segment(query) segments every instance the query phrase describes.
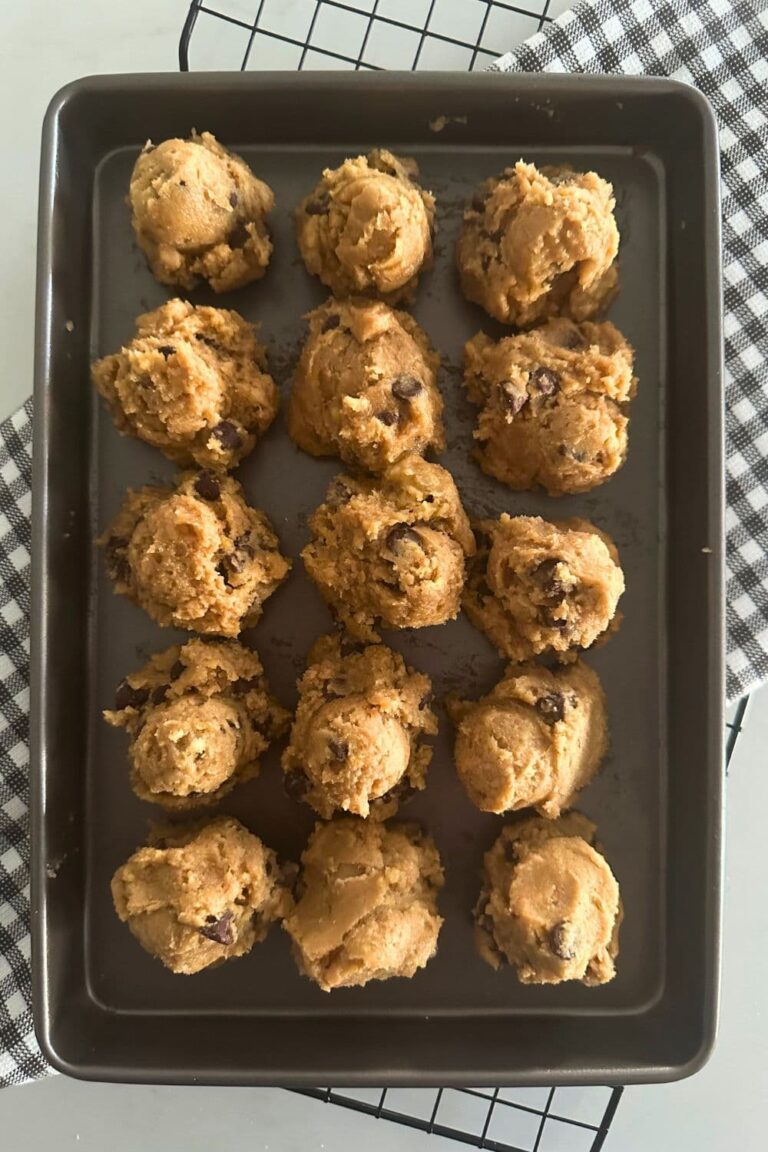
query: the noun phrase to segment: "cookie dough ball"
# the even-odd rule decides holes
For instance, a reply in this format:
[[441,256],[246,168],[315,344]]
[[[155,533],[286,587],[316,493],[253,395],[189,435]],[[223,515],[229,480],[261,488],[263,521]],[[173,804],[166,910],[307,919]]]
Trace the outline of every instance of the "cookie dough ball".
[[588,521],[576,518],[552,523],[536,517],[502,515],[498,521],[484,520],[476,525],[479,547],[469,573],[463,603],[470,620],[486,634],[502,655],[513,661],[524,661],[540,653],[566,654],[586,648],[618,626],[617,603],[624,590],[624,578],[615,546],[608,536]]
[[560,314],[578,321],[593,317],[606,307],[619,287],[616,260],[620,236],[613,213],[615,205],[612,186],[593,172],[577,173],[565,168],[536,168],[522,161],[481,185],[464,214],[464,222],[457,245],[457,260],[463,293],[500,322],[525,327]]
[[225,636],[236,636],[259,619],[264,601],[274,592],[290,570],[290,562],[279,553],[279,543],[265,514],[247,505],[240,485],[230,477],[206,471],[183,473],[175,489],[148,486],[128,493],[118,516],[99,541],[105,548],[108,573],[117,591],[142,607],[160,625]]
[[326,991],[396,977],[411,977],[434,956],[442,920],[437,911],[437,893],[443,883],[443,873],[435,844],[414,825],[376,823],[351,817],[338,817],[328,824],[318,824],[303,854],[295,907],[283,924],[293,942],[293,950],[300,971]]
[[529,332],[495,341],[481,333],[468,342],[464,348],[465,382],[470,400],[481,408],[474,437],[480,442],[476,457],[485,472],[518,491],[543,486],[550,495],[586,491],[606,481],[624,463],[627,452],[628,419],[624,409],[635,390],[632,348],[612,324],[577,323],[559,318]]
[[391,309],[387,305],[358,298],[343,302],[330,301],[309,314],[309,336],[295,372],[288,413],[288,431],[299,447],[315,456],[337,455],[352,466],[378,473],[408,452],[424,453],[428,448],[443,449],[442,400],[437,385],[438,359],[424,332],[408,313]]
[[265,218],[274,206],[274,195],[268,185],[256,178],[243,159],[221,146],[209,132],[186,139],[169,139],[155,146],[148,142],[137,160],[129,183],[133,228],[154,276],[162,283],[192,290],[203,279],[217,292],[231,291],[263,276],[273,250]]
[[137,318],[137,336],[118,352],[95,362],[91,370],[92,381],[106,401],[118,429],[161,449],[167,457],[182,466],[198,466],[221,470],[232,468],[251,452],[256,442],[273,421],[278,410],[278,391],[266,368],[266,351],[256,338],[256,329],[236,312],[190,304],[177,299]]
[[402,800],[425,786],[425,772],[433,752],[419,741],[422,735],[437,732],[437,719],[429,707],[431,684],[429,678],[408,668],[399,654],[382,645],[362,647],[336,634],[320,638],[309,653],[307,670],[298,682],[299,700],[292,732],[282,762],[289,794],[310,804],[321,817],[330,818],[337,809],[380,820],[395,814]]
[[259,759],[271,741],[288,727],[288,715],[270,693],[258,655],[237,642],[195,639],[152,656],[145,666],[122,681],[117,690],[114,709],[103,712],[105,718],[112,726],[125,728],[130,737],[131,784],[138,797],[172,809],[183,809],[216,803],[236,785],[259,775]]
[[310,518],[312,540],[301,554],[307,571],[337,616],[355,638],[378,640],[377,628],[415,628],[444,623],[458,614],[465,575],[465,558],[474,552],[474,539],[452,477],[445,469],[408,454],[373,480],[339,476],[330,484],[325,501]]
[[475,911],[477,946],[484,959],[498,970],[505,961],[515,968],[519,982],[530,984],[555,984],[574,979],[586,985],[605,984],[614,978],[622,911],[618,884],[595,842],[595,825],[575,811],[554,821],[533,817],[505,827],[484,860],[484,884]]
[[413,297],[420,270],[431,263],[435,204],[433,196],[417,185],[418,168],[414,161],[397,157],[385,150],[375,150],[368,155],[346,160],[338,169],[325,171],[319,183],[300,205],[296,213],[298,244],[308,272],[319,277],[338,298],[355,294],[379,296],[392,302]]
[[191,974],[246,953],[266,936],[270,923],[287,914],[292,902],[274,853],[234,818],[221,817],[203,826],[176,830],[157,836],[151,846],[139,848],[113,875],[112,892],[116,912],[144,949],[175,973]]
[[606,752],[608,737],[605,697],[597,674],[579,659],[574,663],[549,669],[536,664],[510,665],[501,681],[479,701],[448,700],[449,713],[456,724],[455,760],[458,774],[471,801],[481,810],[498,813],[533,807],[544,816],[556,819],[564,808],[571,807],[579,791],[593,778]]

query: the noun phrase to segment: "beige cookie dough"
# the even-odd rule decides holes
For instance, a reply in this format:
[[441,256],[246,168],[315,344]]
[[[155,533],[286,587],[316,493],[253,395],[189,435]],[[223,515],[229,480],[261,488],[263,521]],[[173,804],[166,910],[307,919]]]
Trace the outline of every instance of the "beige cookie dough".
[[271,695],[258,654],[236,642],[195,639],[153,655],[142,668],[126,677],[117,688],[114,709],[103,712],[108,724],[126,729],[130,739],[131,787],[140,798],[173,809],[185,809],[219,802],[234,786],[258,775],[261,757],[272,740],[288,728],[288,714]]
[[317,825],[303,854],[295,907],[283,924],[293,942],[293,951],[300,971],[326,991],[397,977],[411,977],[434,956],[442,920],[437,910],[437,894],[443,883],[443,873],[435,843],[412,824],[386,824],[339,816],[329,823]]
[[259,620],[264,602],[286,577],[291,565],[279,552],[279,543],[265,514],[246,504],[241,487],[233,478],[204,471],[183,473],[175,489],[151,486],[128,492],[120,512],[99,541],[105,550],[107,569],[116,591],[141,606],[158,624],[215,635],[234,636]]
[[301,553],[306,570],[349,633],[363,640],[378,640],[377,628],[415,628],[444,623],[458,614],[465,575],[465,558],[472,555],[476,546],[452,476],[443,468],[408,454],[373,480],[340,475],[330,484],[325,501],[310,518],[311,542]]
[[319,277],[338,298],[353,294],[374,295],[393,302],[413,297],[420,270],[431,263],[435,206],[434,197],[417,185],[418,168],[414,161],[397,157],[385,150],[375,150],[368,155],[345,160],[338,169],[325,169],[321,180],[300,205],[296,214],[298,244],[308,272]]
[[481,185],[464,213],[464,221],[457,245],[457,260],[462,288],[466,298],[481,305],[494,319],[523,328],[561,314],[581,322],[602,312],[617,291],[619,235],[614,215],[613,186],[593,172],[578,173],[566,168],[538,168],[522,161]]
[[409,669],[400,655],[384,645],[361,646],[337,634],[320,638],[309,653],[307,669],[298,683],[299,701],[289,743],[282,759],[287,791],[296,799],[304,799],[321,817],[330,818],[337,810],[381,820],[394,814],[402,801],[425,786],[425,773],[433,752],[420,738],[437,732],[437,719],[429,707],[432,684],[427,676]]
[[485,472],[519,491],[541,486],[551,495],[586,491],[608,480],[626,460],[628,432],[627,402],[634,393],[633,350],[612,323],[575,323],[564,318],[549,321],[541,327],[495,342],[481,332],[464,347],[464,380],[470,400],[480,408],[475,436],[478,442],[477,458]]
[[256,442],[273,421],[278,409],[278,391],[266,368],[266,351],[256,338],[256,328],[233,311],[194,305],[177,299],[137,318],[137,336],[119,351],[95,362],[91,370],[92,382],[105,399],[118,430],[148,442],[182,467],[197,465],[218,470],[233,468],[252,450]]
[[523,984],[553,984],[574,980],[590,986],[608,983],[615,975],[615,959],[618,953],[618,931],[623,916],[618,884],[595,842],[595,825],[575,811],[554,821],[534,817],[506,826],[485,856],[483,887],[475,911],[477,947],[485,960],[497,969],[509,962]]
[[441,396],[437,386],[438,358],[424,332],[408,313],[394,310],[380,302],[355,298],[342,302],[331,300],[308,315],[309,334],[294,375],[288,411],[288,431],[299,447],[315,456],[340,456],[349,466],[379,472],[408,452],[423,453],[430,448],[440,451],[444,446]]
[[459,777],[471,801],[481,810],[498,813],[533,807],[543,816],[556,819],[563,809],[571,807],[579,791],[593,778],[608,748],[608,733],[605,697],[597,674],[587,665],[580,660],[549,669],[537,664],[511,665],[489,694],[477,701],[449,699],[447,708],[456,726],[455,761]]
[[472,562],[462,603],[471,621],[486,634],[502,655],[513,661],[524,661],[543,652],[570,656],[576,649],[586,649],[618,626],[617,603],[624,590],[624,579],[615,546],[606,534],[589,522],[578,518],[553,522],[536,517],[502,515],[499,520],[484,520],[477,523],[478,552]]
[[267,184],[256,178],[244,160],[220,145],[209,132],[193,133],[189,140],[173,138],[154,146],[151,142],[144,147],[133,169],[130,184],[132,222],[138,244],[146,256],[152,273],[161,283],[192,290],[202,279],[216,292],[226,292],[263,277],[273,250],[265,218],[274,206],[274,196]]
[[116,912],[144,949],[175,973],[191,974],[249,952],[254,944],[264,939],[271,923],[287,914],[292,904],[285,876],[274,853],[234,818],[224,817],[187,829],[175,827],[155,835],[150,846],[140,848],[113,874],[112,893]]

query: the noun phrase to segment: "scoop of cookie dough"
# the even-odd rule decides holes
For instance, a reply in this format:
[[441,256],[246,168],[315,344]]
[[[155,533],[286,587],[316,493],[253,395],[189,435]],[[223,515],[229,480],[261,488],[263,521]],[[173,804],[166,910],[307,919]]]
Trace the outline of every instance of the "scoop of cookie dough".
[[412,299],[420,270],[431,263],[435,205],[433,196],[417,185],[418,168],[414,161],[397,157],[385,150],[375,150],[368,155],[346,160],[336,170],[326,169],[319,183],[300,205],[296,215],[298,244],[307,269],[340,297],[355,293],[378,296],[393,302],[400,298]]
[[505,961],[515,968],[519,981],[530,984],[555,984],[574,979],[586,985],[605,984],[614,977],[622,910],[618,885],[595,840],[595,825],[575,811],[553,821],[534,817],[506,826],[484,859],[484,883],[475,911],[477,947],[485,960],[498,970]]
[[188,140],[173,138],[156,145],[147,144],[135,164],[130,181],[130,199],[134,232],[154,276],[162,283],[192,289],[203,279],[218,293],[233,290],[263,276],[273,249],[265,218],[274,206],[274,195],[268,185],[256,178],[243,159],[221,146],[209,132],[194,134]]
[[288,714],[270,693],[258,654],[236,642],[195,639],[157,654],[118,685],[114,708],[103,713],[112,726],[125,728],[130,737],[131,785],[141,799],[160,804],[169,809],[183,809],[216,803],[236,785],[259,775],[259,759],[274,738],[287,728]]
[[433,957],[442,920],[437,911],[437,893],[443,883],[443,873],[435,844],[413,824],[386,824],[339,816],[329,823],[317,825],[303,854],[295,907],[282,925],[292,938],[294,954],[300,971],[326,991],[396,977],[411,977]]
[[112,893],[116,911],[144,949],[175,973],[191,974],[246,953],[266,936],[270,923],[287,914],[292,902],[274,853],[234,818],[224,817],[187,829],[175,827],[157,835],[150,846],[140,848],[113,874]]
[[449,713],[456,724],[455,760],[458,774],[471,801],[481,810],[500,813],[534,806],[544,817],[557,818],[562,810],[571,806],[579,791],[593,778],[607,749],[608,737],[605,697],[597,674],[579,659],[574,663],[549,669],[537,664],[509,665],[502,680],[479,701],[448,700]]
[[177,299],[137,318],[137,336],[118,352],[95,362],[91,370],[93,383],[106,401],[118,429],[159,448],[180,466],[198,465],[220,470],[235,467],[253,448],[257,440],[273,421],[278,410],[278,391],[266,368],[266,351],[256,338],[256,328],[233,311],[193,305]]
[[119,513],[99,542],[105,549],[108,572],[117,591],[141,606],[159,625],[232,637],[259,619],[264,601],[274,592],[290,570],[290,562],[279,553],[279,543],[265,514],[246,504],[241,487],[233,478],[206,471],[183,473],[175,489],[150,486],[128,493]]
[[632,349],[612,323],[575,323],[566,319],[553,320],[539,328],[495,342],[481,332],[464,346],[465,382],[470,400],[481,408],[474,437],[479,441],[477,456],[484,471],[515,489],[524,490],[540,485],[552,495],[585,491],[605,482],[626,460],[628,420],[623,408],[635,390]]
[[464,221],[457,245],[457,260],[463,293],[499,321],[524,327],[561,314],[581,321],[602,312],[618,289],[618,270],[615,261],[620,239],[613,212],[615,205],[612,186],[593,172],[577,173],[565,168],[538,168],[522,161],[481,185],[464,214]]
[[411,453],[388,468],[376,480],[337,476],[328,489],[326,500],[310,518],[312,541],[301,553],[307,572],[351,634],[363,640],[378,640],[377,628],[423,627],[442,623],[457,616],[465,574],[465,558],[474,552],[474,540],[453,479],[446,470]]
[[431,749],[420,742],[420,736],[437,732],[437,719],[429,707],[431,684],[429,678],[408,668],[400,655],[384,645],[362,647],[337,634],[320,638],[309,653],[308,667],[298,683],[299,701],[290,739],[282,760],[288,793],[309,803],[321,817],[330,818],[337,809],[373,819],[385,819],[396,812],[402,799],[425,786],[425,772],[431,758]]
[[309,334],[294,376],[288,412],[288,431],[299,447],[315,456],[338,455],[351,466],[377,473],[408,452],[423,453],[429,448],[443,449],[442,400],[437,387],[438,359],[424,332],[408,313],[391,309],[383,303],[356,299],[340,302],[332,300],[308,315]]
[[617,603],[624,590],[624,579],[614,544],[607,535],[588,521],[577,518],[552,523],[536,517],[502,515],[498,521],[482,520],[474,527],[478,537],[478,551],[471,565],[462,603],[471,621],[486,634],[502,655],[513,661],[524,661],[540,653],[563,654],[588,647],[618,625]]

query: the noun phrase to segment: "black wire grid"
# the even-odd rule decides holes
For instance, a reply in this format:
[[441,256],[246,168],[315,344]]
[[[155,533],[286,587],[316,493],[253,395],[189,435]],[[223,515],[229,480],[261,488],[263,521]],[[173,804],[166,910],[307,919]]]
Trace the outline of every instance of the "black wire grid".
[[393,67],[404,69],[450,68],[454,70],[482,69],[512,46],[540,29],[565,7],[563,0],[522,0],[518,3],[499,0],[364,0],[355,4],[337,0],[197,0],[192,0],[180,40],[179,57],[181,71],[190,70],[190,40],[199,21],[201,35],[217,37],[228,68],[348,68],[371,70]]
[[[243,70],[274,67],[297,70],[324,68],[379,70],[387,67],[481,69],[528,35],[534,34],[566,7],[564,0],[522,0],[517,5],[501,0],[362,0],[356,4],[331,0],[192,0],[179,41],[180,70],[190,71],[192,34],[204,66]],[[598,1152],[603,1146],[624,1088],[592,1087],[580,1088],[470,1089],[308,1089],[301,1094],[493,1152]],[[726,765],[730,762],[748,705],[746,698],[737,705],[725,727]]]

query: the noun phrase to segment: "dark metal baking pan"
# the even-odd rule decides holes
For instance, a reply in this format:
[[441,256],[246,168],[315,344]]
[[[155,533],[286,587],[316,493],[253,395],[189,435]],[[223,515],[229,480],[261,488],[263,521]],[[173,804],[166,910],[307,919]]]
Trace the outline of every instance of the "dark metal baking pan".
[[[703,97],[669,81],[552,76],[389,74],[226,75],[130,76],[82,80],[56,95],[47,115],[43,144],[36,377],[33,694],[35,1011],[37,1034],[49,1061],[67,1073],[93,1079],[248,1084],[462,1084],[662,1080],[686,1075],[702,1063],[712,1045],[717,1007],[721,847],[722,555],[721,355],[717,144],[713,118]],[[616,538],[627,579],[623,625],[614,639],[588,657],[605,680],[612,727],[611,759],[580,805],[595,820],[627,905],[617,979],[603,988],[519,986],[510,970],[496,975],[473,951],[470,919],[481,857],[502,822],[472,809],[454,776],[450,726],[444,717],[426,790],[407,811],[433,832],[448,872],[441,906],[446,919],[437,957],[416,978],[324,994],[297,974],[279,929],[248,957],[189,979],[173,976],[142,951],[113,913],[108,884],[113,869],[144,839],[153,811],[129,792],[124,738],[99,719],[122,675],[175,638],[108,588],[93,537],[115,512],[127,486],[173,475],[171,466],[154,449],[118,436],[88,383],[88,362],[130,338],[135,315],[172,294],[153,280],[132,238],[125,197],[131,166],[144,139],[187,134],[194,125],[240,151],[276,191],[275,258],[264,281],[218,301],[201,290],[192,298],[236,308],[261,325],[283,392],[304,331],[301,315],[325,296],[299,263],[291,210],[325,167],[380,143],[416,157],[440,208],[436,266],[422,281],[414,311],[443,355],[450,446],[444,456],[472,514],[511,512],[588,516]],[[462,396],[458,371],[462,342],[480,328],[500,331],[458,293],[451,252],[463,202],[475,184],[521,157],[594,167],[615,183],[622,240],[622,291],[610,314],[636,347],[640,389],[633,403],[629,461],[616,478],[591,494],[559,500],[510,492],[483,476],[470,459],[471,413]],[[338,466],[301,455],[290,443],[281,418],[239,472],[248,497],[268,512],[289,555],[296,557],[307,536],[306,519]],[[290,705],[307,648],[331,620],[298,563],[252,635],[277,693]],[[502,668],[486,640],[462,618],[442,628],[386,637],[443,690],[482,691]],[[276,757],[225,805],[281,853],[296,858],[313,821],[309,812],[284,797]]]

